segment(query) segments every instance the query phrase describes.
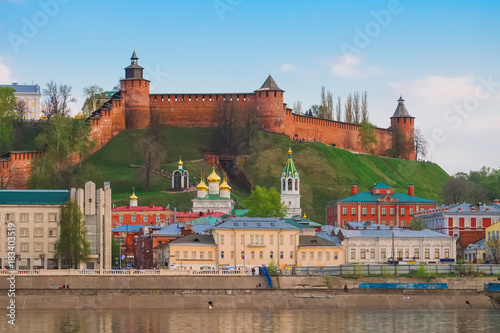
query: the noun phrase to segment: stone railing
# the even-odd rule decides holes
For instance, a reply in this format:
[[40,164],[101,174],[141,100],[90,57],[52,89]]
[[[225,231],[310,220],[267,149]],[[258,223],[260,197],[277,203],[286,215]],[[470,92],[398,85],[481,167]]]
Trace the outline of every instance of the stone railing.
[[50,270],[40,269],[42,270],[1,270],[0,275],[36,276],[135,276],[139,275],[146,276],[178,276],[201,275],[220,276],[235,275],[239,275],[243,276],[247,275],[251,275],[251,271],[223,270],[167,270],[163,269],[141,270],[129,269],[131,270],[94,270],[86,269],[82,270],[72,269]]

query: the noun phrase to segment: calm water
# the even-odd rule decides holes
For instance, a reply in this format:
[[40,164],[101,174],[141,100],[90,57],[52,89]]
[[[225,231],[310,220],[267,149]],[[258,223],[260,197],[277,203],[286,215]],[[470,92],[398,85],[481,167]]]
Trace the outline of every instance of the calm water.
[[35,311],[19,310],[17,314],[16,327],[7,324],[4,317],[0,323],[0,332],[48,332],[52,333],[81,332],[125,332],[129,333],[144,332],[406,332],[500,332],[500,310],[366,310],[215,310],[180,310],[170,311],[162,310],[136,311],[100,310]]

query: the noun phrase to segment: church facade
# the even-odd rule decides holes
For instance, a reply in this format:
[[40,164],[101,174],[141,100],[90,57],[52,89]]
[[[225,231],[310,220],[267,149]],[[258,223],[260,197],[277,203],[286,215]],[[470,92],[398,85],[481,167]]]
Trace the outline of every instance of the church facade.
[[207,177],[208,186],[207,186],[203,177],[202,177],[200,182],[197,186],[197,198],[192,199],[193,205],[192,211],[201,213],[220,212],[230,216],[234,208],[234,201],[230,198],[231,187],[228,185],[226,176],[220,184],[221,179],[217,174],[214,167],[211,175]]
[[300,204],[300,179],[299,174],[296,169],[292,159],[292,152],[291,147],[288,152],[288,160],[284,170],[281,175],[281,199],[284,204],[287,208],[287,213],[286,218],[291,218],[294,216],[302,216],[302,210]]

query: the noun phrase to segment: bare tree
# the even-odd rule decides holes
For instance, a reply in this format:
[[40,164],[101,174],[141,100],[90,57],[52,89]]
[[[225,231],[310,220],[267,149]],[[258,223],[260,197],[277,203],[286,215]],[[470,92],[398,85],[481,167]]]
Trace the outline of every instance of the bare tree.
[[319,118],[328,119],[333,119],[333,94],[329,91],[326,90],[325,86],[322,86],[321,91],[321,104],[319,110]]
[[101,87],[96,85],[92,85],[84,88],[83,91],[86,98],[83,106],[84,116],[90,116],[91,113],[101,107],[105,101],[103,98],[104,89]]
[[301,101],[297,101],[293,102],[293,112],[296,114],[301,114],[302,112],[302,105]]
[[326,100],[327,115],[327,119],[332,120],[334,119],[333,106],[333,94],[329,91],[327,91]]
[[500,262],[500,238],[497,237],[495,233],[492,234],[494,235],[489,235],[487,240],[486,243],[486,247],[487,255],[490,260],[490,263],[499,264]]
[[2,168],[0,165],[0,189],[7,189],[12,183],[14,177],[15,171],[14,165],[13,163],[10,167],[5,163],[1,163],[5,165]]
[[77,101],[72,95],[72,87],[65,84],[57,85],[52,79],[43,90],[43,94],[45,97],[45,99],[42,103],[41,113],[49,119],[50,117],[56,114],[67,116],[66,115],[70,112],[69,103],[73,103]]
[[447,181],[443,186],[442,190],[444,199],[446,204],[456,204],[464,202],[468,202],[474,204],[478,204],[487,200],[487,194],[485,189],[480,185],[471,182],[464,178],[460,176],[454,176]]
[[418,160],[419,155],[423,157],[426,157],[427,153],[427,141],[418,127],[414,131],[414,135],[413,139],[414,143],[416,160]]
[[24,119],[28,113],[28,108],[25,100],[17,100],[15,106],[15,111],[18,116],[20,119]]
[[354,92],[353,95],[352,109],[353,117],[353,122],[356,123],[360,123],[361,116],[360,103],[360,97],[359,92]]
[[336,120],[338,121],[342,121],[342,109],[341,98],[339,95],[337,98],[337,102],[335,107],[336,111]]
[[142,172],[145,179],[146,192],[148,192],[151,184],[151,177],[154,172],[158,169],[164,158],[164,151],[160,143],[156,142],[155,137],[147,135],[139,141],[142,156],[144,160],[142,167]]
[[345,122],[350,123],[354,122],[353,121],[353,99],[352,94],[349,94],[345,103],[344,108],[345,118]]
[[362,122],[367,122],[369,121],[368,112],[368,106],[367,93],[365,90],[361,95],[361,106]]

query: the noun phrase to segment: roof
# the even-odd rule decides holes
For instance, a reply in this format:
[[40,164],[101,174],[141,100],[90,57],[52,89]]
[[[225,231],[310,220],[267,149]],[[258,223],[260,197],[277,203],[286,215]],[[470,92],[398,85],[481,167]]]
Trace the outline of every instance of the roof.
[[[463,204],[458,204],[449,206],[445,206],[442,208],[448,208],[449,213],[450,212],[457,213],[459,212],[464,213],[464,212],[471,213],[475,213],[479,212],[484,213],[500,213],[500,206],[498,205],[493,205],[485,206],[487,205],[482,206],[480,205],[477,207],[476,205],[467,203],[461,203]],[[487,212],[487,209],[489,209],[489,212]],[[471,210],[474,208],[474,211]]]
[[322,233],[317,233],[316,236],[323,238],[327,240],[336,244],[336,246],[340,247],[341,245],[341,241],[339,237],[334,235],[328,234],[330,233],[320,232]]
[[38,85],[23,85],[13,84],[11,85],[0,85],[0,87],[8,87],[13,89],[17,91],[15,92],[22,93],[35,93],[40,94],[40,86]]
[[0,190],[0,205],[59,205],[63,204],[70,199],[70,195],[68,190]]
[[407,110],[404,103],[404,100],[401,95],[399,99],[398,100],[398,105],[392,117],[404,117],[415,118],[411,116]]
[[371,230],[341,230],[342,235],[346,238],[392,238],[394,232],[394,238],[445,238],[450,239],[453,237],[427,229],[420,230],[418,231],[414,230],[398,229],[389,230],[385,229],[377,230],[369,229]]
[[219,177],[215,171],[215,169],[213,166],[213,170],[211,174],[207,177],[207,181],[210,183],[215,182],[220,182],[221,178]]
[[144,225],[121,225],[117,227],[113,229],[112,228],[112,232],[139,232],[140,229],[144,227]]
[[255,90],[258,91],[283,91],[283,90],[279,88],[277,84],[270,74],[266,80],[260,88],[261,89]]
[[467,247],[470,244],[476,242],[485,236],[485,232],[483,231],[462,231],[459,236],[457,240],[457,245],[461,246],[463,248]]
[[133,211],[172,211],[169,209],[164,208],[166,207],[161,206],[149,207],[151,206],[122,206],[111,209],[114,212]]
[[477,250],[485,250],[486,248],[486,239],[484,236],[483,238],[479,240],[474,243],[469,244],[467,247],[476,249]]
[[378,183],[373,186],[369,188],[372,189],[382,189],[380,188],[387,189],[392,189],[392,187],[382,182],[380,182]]
[[215,242],[213,237],[214,236],[210,235],[191,234],[186,236],[185,236],[169,242],[169,246],[172,245],[206,245],[215,246]]
[[266,230],[264,229],[271,230],[298,230],[299,228],[277,218],[258,218],[238,217],[234,217],[215,225],[211,228],[215,230],[220,229],[237,229]]
[[191,200],[233,200],[229,198],[224,198],[217,194],[207,194],[206,197],[202,198],[195,198]]
[[187,222],[185,223],[192,225],[215,225],[219,220],[219,218],[217,217],[203,216],[204,217],[200,217]]
[[292,159],[292,152],[291,147],[288,152],[288,160],[285,167],[284,171],[282,172],[282,176],[285,177],[294,177],[297,172]]
[[309,247],[330,246],[337,247],[340,246],[336,243],[325,238],[315,235],[317,236],[306,236],[300,235],[299,238],[299,247]]
[[[174,223],[176,224],[171,224],[164,227],[158,231],[157,235],[165,235],[176,236],[180,235],[182,228],[187,224],[183,223]],[[212,226],[213,225],[202,225],[196,224],[198,225],[193,225],[193,232],[198,233],[196,234],[201,234],[206,233],[204,232]]]
[[288,219],[283,219],[283,221],[285,221],[287,223],[300,229],[314,229],[314,227],[308,225],[303,223],[300,223],[296,221],[292,218]]
[[[386,196],[386,194],[375,194],[367,192],[362,192],[337,201],[340,202],[378,202],[378,199],[382,196]],[[431,200],[409,195],[405,193],[395,193],[391,195],[391,196],[401,203],[438,203],[435,201]]]
[[[353,229],[356,230],[356,228],[360,229],[364,229],[366,227],[367,230],[376,229],[374,230],[381,229],[389,229],[390,231],[391,226],[380,224],[375,223],[367,222],[349,221],[351,222],[346,222],[347,225]],[[395,229],[401,229],[403,228],[396,227],[392,227]]]

